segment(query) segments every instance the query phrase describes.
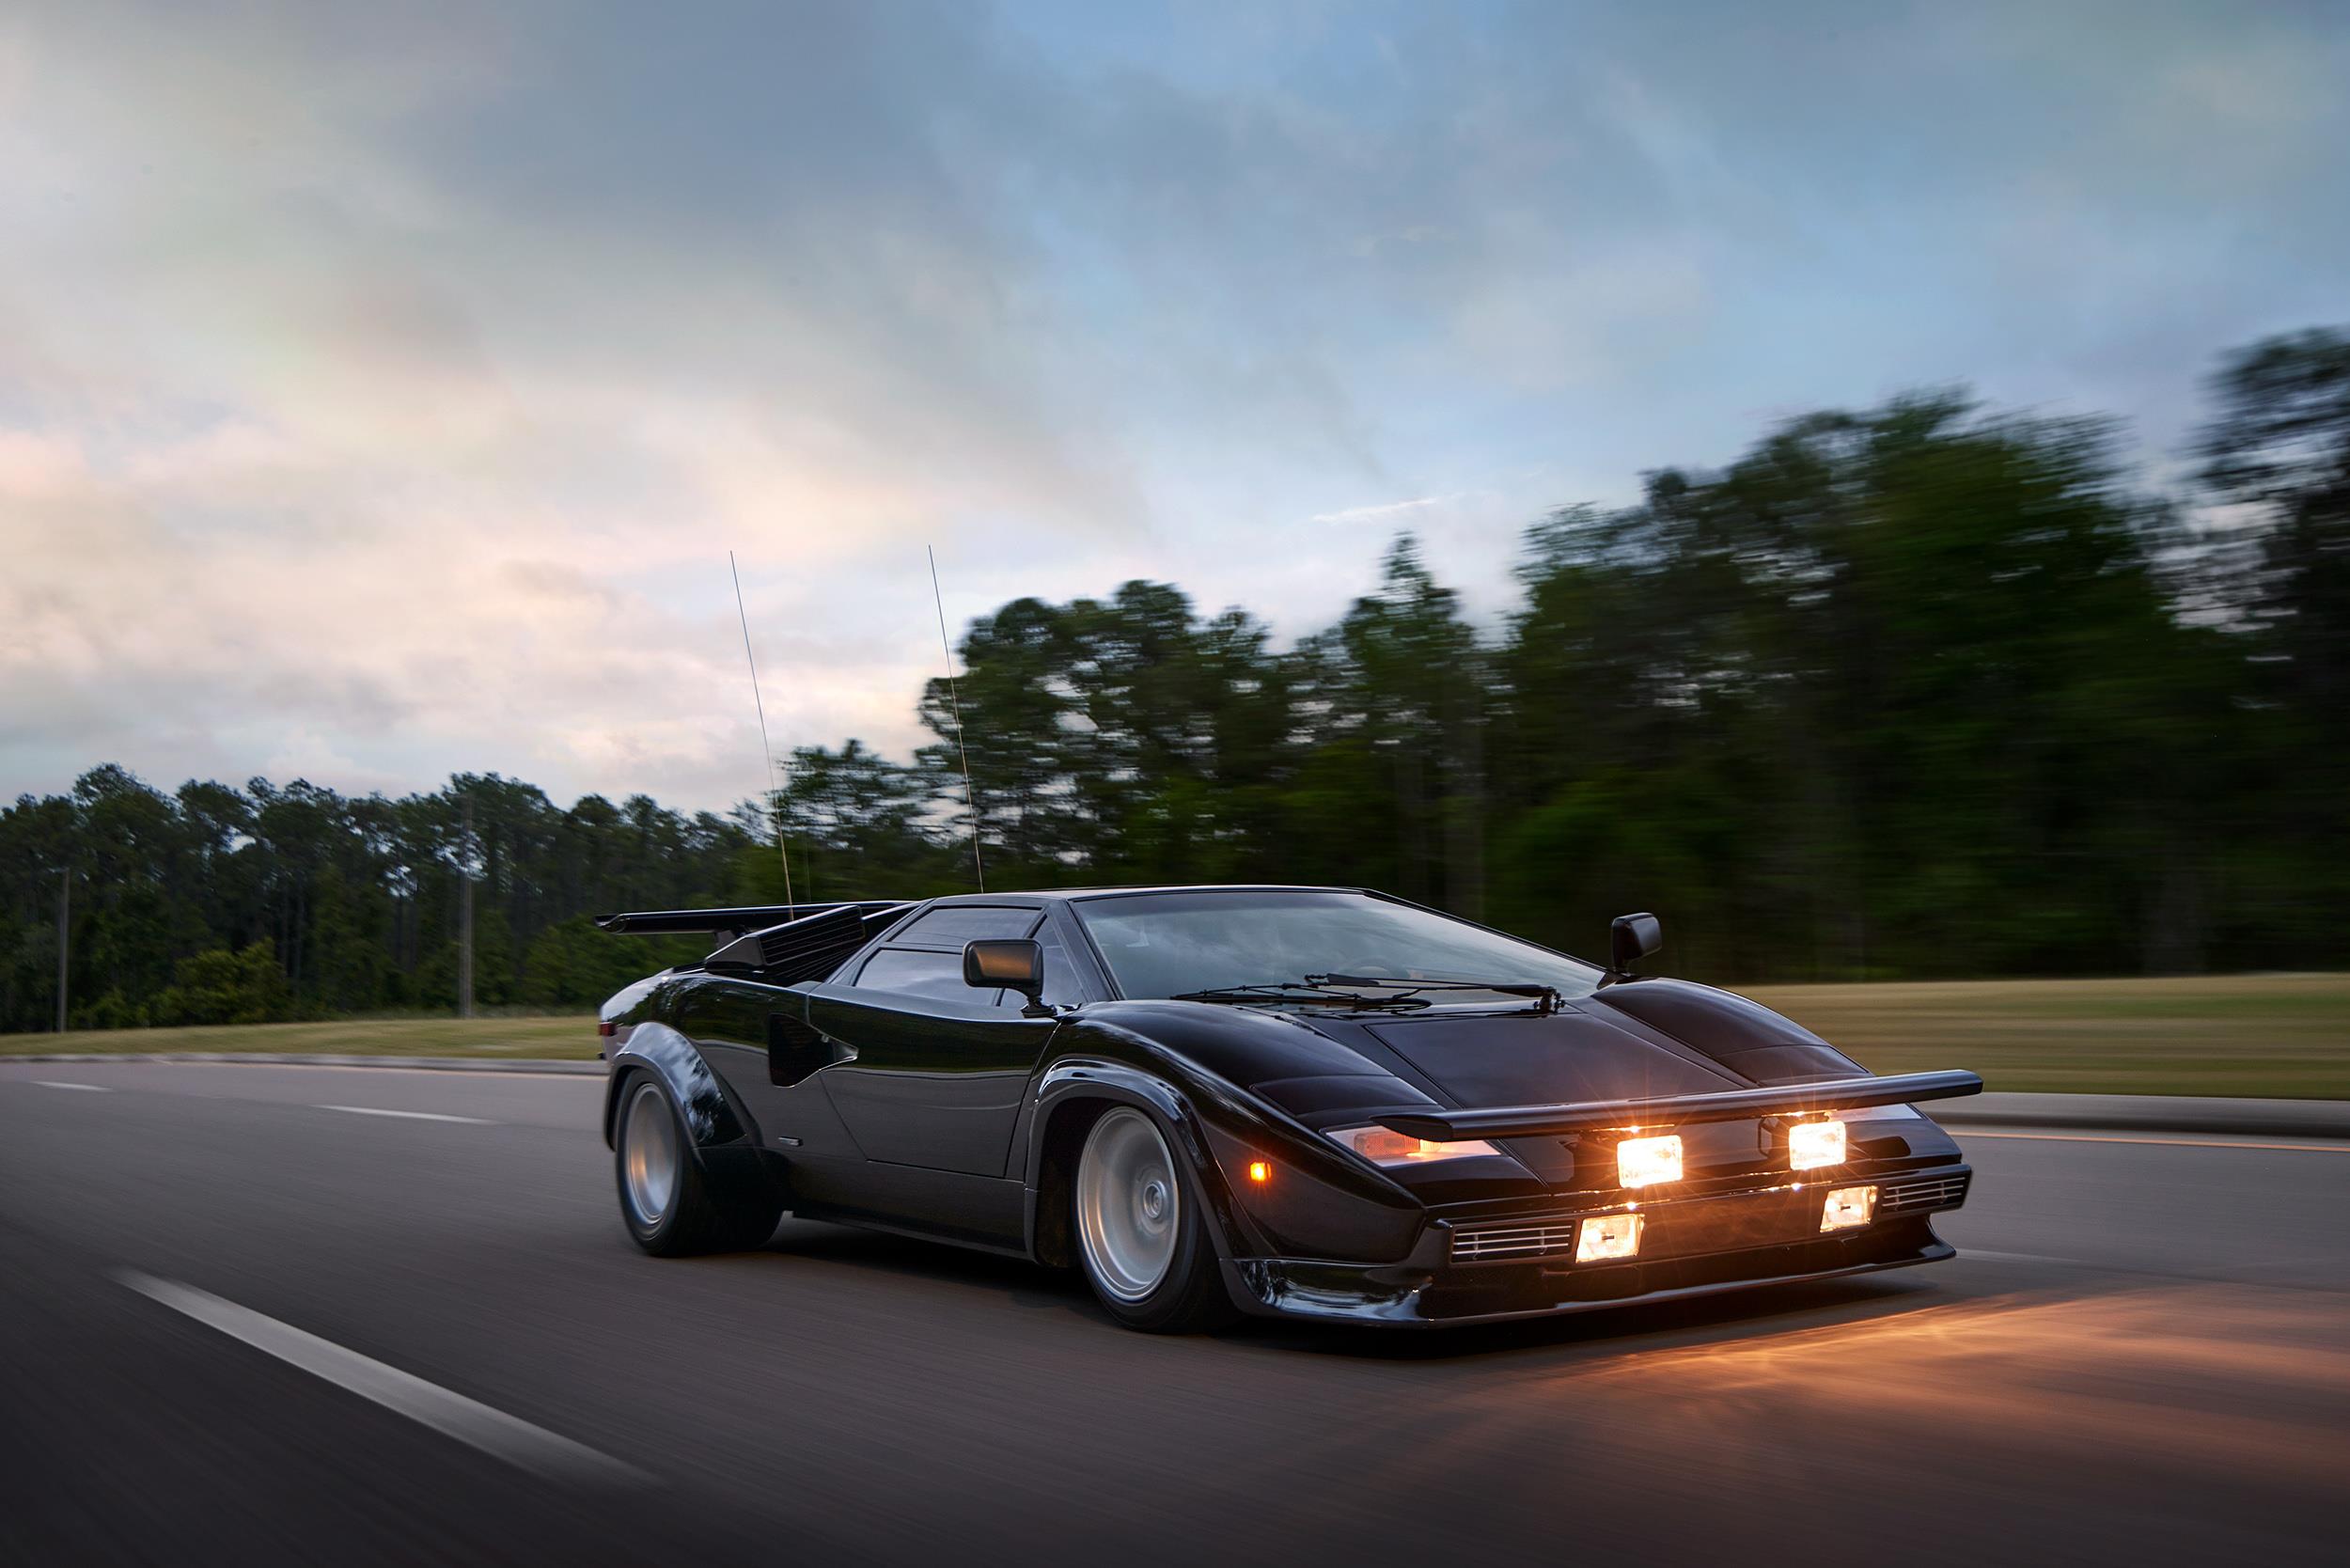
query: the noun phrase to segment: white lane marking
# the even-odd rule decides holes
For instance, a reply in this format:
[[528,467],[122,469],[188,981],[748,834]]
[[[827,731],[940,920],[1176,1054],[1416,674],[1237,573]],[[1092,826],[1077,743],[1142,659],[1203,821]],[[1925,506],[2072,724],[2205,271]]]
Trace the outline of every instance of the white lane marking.
[[73,1090],[94,1092],[109,1092],[114,1091],[107,1087],[70,1081],[32,1080],[37,1086],[65,1090]]
[[1998,1261],[2063,1265],[2068,1266],[2092,1266],[2080,1260],[2046,1255],[2004,1251],[1970,1247],[1960,1248],[1959,1258],[1973,1258]]
[[340,1105],[322,1105],[313,1107],[352,1114],[479,1125],[495,1124],[488,1120],[458,1115]]
[[411,1068],[384,1065],[290,1061],[222,1061],[190,1057],[166,1060],[142,1061],[134,1065],[172,1067],[254,1067],[271,1071],[296,1071],[319,1073],[347,1072],[380,1075],[390,1074],[431,1077],[444,1081],[485,1078],[573,1079],[601,1086],[606,1074],[605,1063],[595,1061],[593,1073],[551,1072],[510,1066],[478,1069]]
[[636,1483],[650,1480],[643,1473],[599,1451],[300,1329],[196,1288],[124,1269],[115,1277],[127,1287],[248,1345],[493,1456],[553,1480]]
[[2309,1142],[2283,1143],[2231,1139],[2164,1138],[2092,1134],[2068,1134],[2002,1131],[1960,1126],[1957,1135],[1963,1137],[2123,1144],[2145,1146],[2184,1147],[2266,1151],[2350,1153],[2350,1144]]

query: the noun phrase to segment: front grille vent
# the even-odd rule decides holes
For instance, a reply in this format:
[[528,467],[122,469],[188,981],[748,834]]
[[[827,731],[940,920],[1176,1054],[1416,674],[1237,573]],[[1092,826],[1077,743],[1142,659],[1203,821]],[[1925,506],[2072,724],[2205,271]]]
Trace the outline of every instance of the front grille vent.
[[1960,1173],[1885,1184],[1876,1207],[1879,1215],[1911,1213],[1959,1206],[1966,1199],[1970,1180],[1969,1174]]
[[1538,1221],[1463,1227],[1454,1231],[1451,1246],[1451,1259],[1458,1262],[1514,1261],[1571,1253],[1574,1247],[1577,1220],[1572,1217]]

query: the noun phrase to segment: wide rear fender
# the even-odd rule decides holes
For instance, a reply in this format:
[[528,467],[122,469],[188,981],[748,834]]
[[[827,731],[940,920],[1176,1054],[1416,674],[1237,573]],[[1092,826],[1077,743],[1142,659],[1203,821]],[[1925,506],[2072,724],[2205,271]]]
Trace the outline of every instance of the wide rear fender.
[[670,1026],[653,1020],[636,1023],[618,1049],[612,1052],[603,1115],[603,1132],[607,1148],[614,1144],[619,1088],[632,1071],[650,1072],[661,1080],[681,1110],[693,1146],[697,1150],[740,1142],[744,1137],[744,1124],[718,1080],[689,1039]]

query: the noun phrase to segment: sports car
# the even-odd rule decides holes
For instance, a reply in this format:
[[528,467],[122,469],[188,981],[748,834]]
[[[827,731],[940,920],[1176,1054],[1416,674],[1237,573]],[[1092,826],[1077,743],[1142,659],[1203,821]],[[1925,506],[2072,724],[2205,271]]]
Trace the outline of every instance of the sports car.
[[622,990],[601,1011],[608,1080],[603,1117],[625,1225],[645,1251],[668,1255],[766,1245],[783,1215],[876,1228],[1080,1269],[1107,1315],[1135,1329],[1187,1332],[1251,1314],[1399,1325],[1455,1325],[1565,1312],[1950,1259],[1931,1218],[1964,1202],[1972,1174],[1951,1138],[1915,1104],[1980,1090],[1970,1072],[1873,1075],[1794,1022],[1727,991],[1637,971],[1662,941],[1653,915],[1619,917],[1603,966],[1373,890],[1329,887],[1221,886],[1058,891],[603,916],[610,932],[710,933],[714,951]]

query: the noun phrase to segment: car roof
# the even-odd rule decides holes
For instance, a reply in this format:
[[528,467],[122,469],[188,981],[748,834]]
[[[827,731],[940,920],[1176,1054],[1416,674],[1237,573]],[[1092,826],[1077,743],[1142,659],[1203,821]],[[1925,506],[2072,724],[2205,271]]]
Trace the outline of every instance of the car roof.
[[1248,884],[1149,885],[1044,889],[945,895],[928,902],[933,904],[981,905],[1010,902],[1077,901],[1133,895],[1203,892],[1314,892],[1364,893],[1364,888],[1316,885]]

